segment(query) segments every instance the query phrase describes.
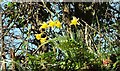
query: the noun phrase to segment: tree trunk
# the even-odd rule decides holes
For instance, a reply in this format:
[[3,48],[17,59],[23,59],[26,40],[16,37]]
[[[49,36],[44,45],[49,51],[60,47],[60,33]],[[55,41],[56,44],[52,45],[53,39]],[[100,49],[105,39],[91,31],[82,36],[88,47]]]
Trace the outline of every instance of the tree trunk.
[[15,58],[15,53],[13,49],[11,47],[10,52],[10,54],[12,62],[12,71],[15,71],[15,63],[13,62]]

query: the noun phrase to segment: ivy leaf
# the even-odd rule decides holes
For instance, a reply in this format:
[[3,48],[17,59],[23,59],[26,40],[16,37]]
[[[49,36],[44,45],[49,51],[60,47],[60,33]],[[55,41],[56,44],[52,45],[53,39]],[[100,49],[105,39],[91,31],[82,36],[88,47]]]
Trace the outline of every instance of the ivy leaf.
[[8,7],[12,6],[12,3],[10,1],[8,4]]

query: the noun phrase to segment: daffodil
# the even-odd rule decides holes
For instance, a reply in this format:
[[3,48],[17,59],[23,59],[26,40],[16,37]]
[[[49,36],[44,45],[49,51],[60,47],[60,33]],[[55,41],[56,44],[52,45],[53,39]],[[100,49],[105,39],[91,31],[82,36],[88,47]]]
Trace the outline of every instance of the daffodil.
[[42,39],[41,37],[40,42],[43,43],[46,41],[47,37],[43,38]]
[[48,24],[45,22],[44,21],[41,27],[39,28],[44,29],[48,28]]
[[57,20],[55,25],[56,25],[57,28],[61,28],[61,24],[60,21]]
[[78,20],[77,18],[73,16],[73,20],[72,18],[70,26],[71,25],[75,25],[75,27],[78,23],[79,18]]
[[55,26],[55,22],[51,20],[49,22],[49,26],[53,28]]
[[40,34],[35,34],[37,40],[40,40],[41,38],[42,33]]

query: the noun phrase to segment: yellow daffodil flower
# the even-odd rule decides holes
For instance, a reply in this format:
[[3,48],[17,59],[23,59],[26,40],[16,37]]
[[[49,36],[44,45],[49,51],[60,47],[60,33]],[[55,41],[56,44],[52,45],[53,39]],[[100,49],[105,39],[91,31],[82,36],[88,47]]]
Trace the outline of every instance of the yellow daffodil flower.
[[41,27],[39,28],[44,29],[48,28],[48,24],[44,22],[43,23]]
[[37,40],[40,40],[41,39],[41,35],[43,34],[35,34]]
[[55,26],[55,22],[51,20],[49,22],[49,26],[53,28]]
[[61,28],[62,27],[60,21],[57,20],[55,25],[56,25],[57,28]]
[[43,38],[42,39],[41,37],[40,42],[43,43],[46,41],[47,37]]
[[78,23],[79,17],[77,20],[77,18],[73,16],[73,20],[72,18],[70,26],[71,25],[75,25],[75,27]]

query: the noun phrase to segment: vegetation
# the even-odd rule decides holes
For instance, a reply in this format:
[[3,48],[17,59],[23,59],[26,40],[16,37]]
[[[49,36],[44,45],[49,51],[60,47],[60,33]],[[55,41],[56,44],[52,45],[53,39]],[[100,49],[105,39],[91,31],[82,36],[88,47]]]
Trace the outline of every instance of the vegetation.
[[[120,71],[120,54],[119,49],[120,45],[120,10],[117,9],[120,8],[119,4],[115,3],[105,2],[96,3],[92,2],[51,2],[53,3],[47,2],[26,2],[20,3],[14,2],[10,2],[6,4],[5,4],[3,9],[2,20],[3,29],[4,45],[2,52],[2,60],[4,60],[6,56],[6,70],[25,71]],[[14,32],[17,28],[20,32]],[[14,35],[17,34],[19,35]]]

